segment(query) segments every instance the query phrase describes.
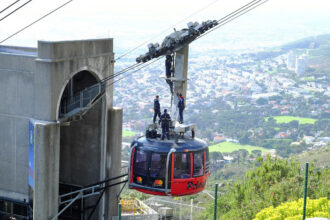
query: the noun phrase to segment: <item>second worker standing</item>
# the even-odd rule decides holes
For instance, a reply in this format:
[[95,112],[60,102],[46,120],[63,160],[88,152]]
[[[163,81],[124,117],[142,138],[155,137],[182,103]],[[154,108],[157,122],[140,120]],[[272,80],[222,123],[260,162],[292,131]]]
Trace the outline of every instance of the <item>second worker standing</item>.
[[160,120],[161,114],[160,109],[159,96],[157,95],[154,100],[154,112],[153,123],[157,122],[156,121],[157,116],[158,116]]

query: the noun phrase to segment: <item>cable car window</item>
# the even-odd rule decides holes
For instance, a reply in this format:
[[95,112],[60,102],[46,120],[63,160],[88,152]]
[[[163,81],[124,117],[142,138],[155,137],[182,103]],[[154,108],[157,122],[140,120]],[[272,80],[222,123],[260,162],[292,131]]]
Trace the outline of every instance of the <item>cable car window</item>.
[[157,178],[165,178],[166,168],[166,164],[167,156],[166,154],[152,153],[151,159],[150,172],[150,177]]
[[139,175],[143,175],[145,176],[147,172],[147,152],[137,149],[136,152],[134,166],[134,173],[138,174]]
[[174,166],[174,178],[182,179],[185,178],[190,178],[191,165],[190,160],[190,154],[188,153],[175,153]]
[[194,177],[198,176],[202,176],[204,172],[204,151],[199,151],[201,152],[197,152],[193,153],[193,175]]

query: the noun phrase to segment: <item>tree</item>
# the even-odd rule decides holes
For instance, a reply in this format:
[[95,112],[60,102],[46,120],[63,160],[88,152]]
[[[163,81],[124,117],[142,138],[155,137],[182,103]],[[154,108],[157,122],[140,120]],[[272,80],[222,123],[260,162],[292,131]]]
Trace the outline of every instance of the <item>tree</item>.
[[243,159],[244,160],[245,160],[249,153],[247,150],[243,149],[239,149],[239,152],[241,156]]
[[292,128],[294,128],[298,129],[299,123],[297,120],[292,120],[294,121],[289,122],[289,126]]
[[260,157],[262,152],[260,151],[262,150],[252,150],[251,153],[256,157]]
[[268,103],[268,100],[264,98],[261,98],[257,99],[256,103],[259,105],[264,105]]
[[210,155],[210,157],[214,164],[217,160],[223,160],[223,156],[221,152],[211,152]]

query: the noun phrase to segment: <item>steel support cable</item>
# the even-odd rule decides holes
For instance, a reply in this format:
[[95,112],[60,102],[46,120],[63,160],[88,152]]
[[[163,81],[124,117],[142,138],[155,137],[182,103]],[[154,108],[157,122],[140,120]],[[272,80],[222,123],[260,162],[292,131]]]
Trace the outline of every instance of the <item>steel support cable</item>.
[[[254,0],[250,2],[239,8],[222,18],[217,21],[220,22],[216,27],[208,31],[202,35],[196,38],[196,40],[209,33],[214,30],[235,19],[253,9],[264,3],[269,0]],[[119,76],[132,69],[132,68],[128,67],[127,70],[125,69],[114,75],[106,78],[107,79],[105,79],[101,81],[106,81],[110,79],[112,79]],[[111,85],[120,80],[128,76],[125,76],[116,81],[111,84],[109,85]],[[135,72],[145,67],[145,66],[141,68],[135,71]],[[134,68],[137,66],[131,65],[135,67]],[[156,61],[159,59],[155,60]]]
[[146,67],[159,60],[164,56],[161,56],[151,62],[146,63],[148,64],[144,63],[145,64],[147,64],[142,67],[133,71],[134,72],[131,72],[124,76],[116,80],[111,83],[104,85],[107,86],[105,87],[110,86],[125,78],[131,74],[132,74]]
[[116,77],[122,74],[123,73],[124,73],[141,65],[142,64],[144,63],[136,63],[132,65],[121,70],[117,72],[113,75],[106,77],[99,82],[102,82],[107,81]]
[[225,21],[222,22],[212,29],[211,29],[203,34],[196,38],[196,40],[202,37],[219,28],[230,22],[239,17],[245,14],[261,5],[267,2],[269,0],[261,0],[263,1],[259,3],[254,5],[241,13],[231,17]]
[[184,18],[176,23],[172,25],[168,28],[165,29],[158,34],[154,36],[148,40],[147,40],[130,50],[116,58],[115,59],[116,62],[118,60],[130,53],[134,51],[144,45],[151,41],[155,38],[163,34],[172,28],[186,20],[191,17],[197,14],[206,9],[212,5],[219,1],[220,0],[216,0],[208,4],[202,8],[194,12],[187,17]]
[[[108,182],[113,181],[111,180],[115,180],[123,177],[128,176],[128,173],[124,174],[122,174],[122,175],[111,178],[106,179],[102,181],[97,182],[89,185],[85,186],[79,190],[83,189],[98,185]],[[79,191],[78,189],[77,193]]]
[[48,13],[41,17],[35,21],[28,25],[16,32],[11,35],[0,42],[0,44],[1,44],[14,36],[28,28],[34,24],[38,22],[48,16],[60,9],[68,4],[74,0],[70,0],[56,8]]
[[12,6],[19,2],[21,0],[17,0],[11,4],[2,10],[1,9],[0,14],[8,9]]
[[1,17],[0,22],[14,13],[25,6],[33,0],[30,0],[26,2],[25,3],[14,10],[2,18]]
[[[222,18],[218,20],[219,24],[213,28],[201,35],[194,40],[196,40],[215,30],[224,25],[241,16],[268,1],[269,0],[254,0],[239,8]],[[104,82],[115,78],[137,67],[138,67],[142,66],[142,67],[138,69],[137,69],[123,77],[115,81],[105,85],[106,87],[112,85],[121,80],[125,78],[129,75],[138,71],[155,62],[164,56],[161,56],[155,60],[151,62],[143,63],[136,63],[122,70],[111,76],[107,77],[100,82]],[[144,64],[147,64],[143,66],[142,65]]]
[[262,0],[252,0],[252,1],[242,6],[234,11],[223,17],[217,21],[219,23],[224,21],[225,20],[226,20],[234,15],[235,15],[256,4],[261,1],[264,1]]
[[[102,79],[99,83],[101,83],[107,81],[108,81],[117,77],[123,74],[132,70],[134,71],[132,72],[135,72],[145,67],[158,60],[164,56],[161,56],[159,57],[155,60],[149,63],[149,61],[144,63],[143,62],[139,63],[136,63],[126,68],[115,73],[114,75],[106,77],[107,78]],[[133,70],[136,68],[141,66],[143,65],[144,65],[144,67],[140,68],[136,70]],[[145,65],[143,64],[147,64],[148,65]]]
[[[220,0],[216,0],[214,1],[202,8],[196,11],[187,17],[181,20],[170,27],[164,30],[158,34],[146,41],[145,41],[134,48],[114,59],[116,60],[113,61],[116,61],[120,59],[130,53],[149,42],[155,38],[161,35],[170,29],[174,27],[182,22],[195,15],[206,9],[212,5],[219,1]],[[100,81],[101,82],[107,81],[116,77],[117,75],[116,74],[121,75],[121,74],[118,73],[125,72],[126,72],[138,66],[140,66],[135,64],[131,66],[124,69],[112,76],[107,77]]]
[[[264,0],[254,0],[234,11],[222,18],[217,21],[220,22],[220,23],[229,20],[238,14],[258,3]],[[99,82],[104,82],[115,78],[135,68],[140,66],[145,63],[137,63],[122,70],[121,70],[113,75],[105,78]],[[184,20],[205,9],[211,5],[218,1],[219,0],[217,0],[215,1],[196,12],[184,19],[176,23],[175,25],[180,23]],[[153,38],[149,40],[134,48],[125,54],[119,57],[114,61],[118,60],[125,55],[133,51],[147,42],[148,42],[153,39]],[[162,34],[164,31],[160,33]],[[196,38],[197,40],[200,36],[197,38]],[[168,30],[167,28],[166,31]]]

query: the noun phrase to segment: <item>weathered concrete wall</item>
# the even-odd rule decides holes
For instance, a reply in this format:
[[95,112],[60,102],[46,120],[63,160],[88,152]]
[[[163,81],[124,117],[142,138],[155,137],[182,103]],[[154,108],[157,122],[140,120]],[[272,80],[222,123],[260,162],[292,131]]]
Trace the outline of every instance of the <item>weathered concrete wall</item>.
[[15,47],[16,50],[22,50],[19,54],[13,54],[11,49],[8,51],[7,47],[0,47],[0,135],[0,176],[6,178],[0,178],[0,196],[21,200],[28,199],[28,139],[28,130],[29,118],[32,117],[34,110],[34,75],[35,69],[34,60],[36,57],[24,54],[25,48],[21,48]]
[[[122,123],[123,109],[119,108],[114,108],[108,111],[108,117],[107,124],[108,128],[107,133],[107,139],[106,164],[107,170],[106,174],[106,178],[112,178],[121,175],[121,170],[118,166],[118,164],[121,164],[121,156],[122,134]],[[113,216],[118,216],[118,203],[117,196],[120,190],[121,185],[117,185],[108,189],[106,192],[106,196],[105,207],[106,210],[104,219],[111,220]],[[109,183],[111,184],[121,181],[118,179]]]
[[58,186],[59,178],[59,157],[60,145],[59,141],[60,129],[60,125],[56,123],[49,122],[36,123],[35,134],[35,151],[34,155],[35,161],[34,167],[35,171],[34,188],[33,215],[33,219],[50,219],[56,215],[58,211],[58,198],[59,184]]

